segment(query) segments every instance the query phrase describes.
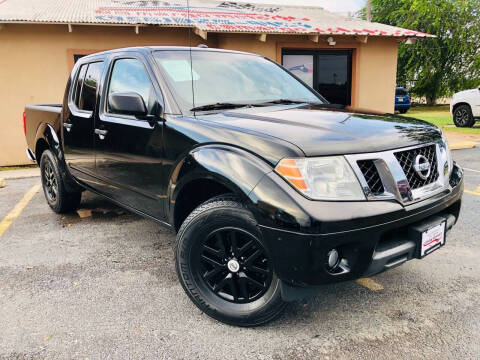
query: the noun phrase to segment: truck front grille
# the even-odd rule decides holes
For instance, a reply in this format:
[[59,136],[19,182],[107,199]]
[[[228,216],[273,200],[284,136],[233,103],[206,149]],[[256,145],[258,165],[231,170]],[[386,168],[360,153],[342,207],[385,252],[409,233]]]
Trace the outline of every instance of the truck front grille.
[[[435,145],[433,145],[397,152],[394,154],[403,170],[409,183],[409,185],[412,190],[423,187],[437,181],[439,176],[437,168],[436,148]],[[417,173],[414,168],[415,160],[418,155],[422,155],[427,158],[431,166],[430,175],[426,179],[422,179]]]
[[378,171],[375,165],[374,160],[361,160],[356,162],[357,163],[373,195],[378,195],[383,194],[385,190]]
[[[438,155],[445,146],[443,142],[439,141],[431,144],[426,144],[413,147],[395,150],[388,150],[381,152],[344,155],[356,174],[367,200],[389,200],[394,199],[403,204],[408,204],[419,201],[443,191],[448,185],[448,172],[443,171],[443,163],[439,164]],[[430,167],[425,166],[428,161]]]

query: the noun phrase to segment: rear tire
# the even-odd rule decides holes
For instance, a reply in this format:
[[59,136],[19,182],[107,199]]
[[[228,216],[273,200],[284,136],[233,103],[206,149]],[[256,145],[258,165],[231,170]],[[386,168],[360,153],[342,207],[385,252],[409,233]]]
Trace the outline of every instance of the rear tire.
[[42,185],[47,202],[53,211],[57,213],[65,213],[77,209],[81,201],[81,192],[67,192],[59,168],[57,159],[53,153],[49,150],[45,150],[41,156],[40,165]]
[[470,106],[466,104],[462,104],[455,108],[453,112],[453,120],[454,122],[457,127],[471,127],[475,124],[475,120],[473,116],[472,111]]
[[408,111],[408,109],[403,109],[399,110],[401,114],[406,114]]
[[272,259],[252,214],[232,195],[224,195],[212,199],[197,207],[186,219],[179,230],[175,247],[175,260],[177,275],[185,291],[195,305],[208,315],[224,323],[240,326],[256,326],[269,322],[281,314],[287,304],[281,299],[280,281],[275,274]]

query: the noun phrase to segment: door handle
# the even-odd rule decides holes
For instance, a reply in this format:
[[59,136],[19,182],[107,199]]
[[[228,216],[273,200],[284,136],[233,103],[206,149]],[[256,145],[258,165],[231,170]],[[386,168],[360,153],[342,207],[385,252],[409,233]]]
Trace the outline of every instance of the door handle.
[[95,134],[99,135],[99,137],[102,141],[104,139],[108,132],[108,130],[95,129],[95,131],[94,129]]
[[69,123],[65,123],[63,124],[64,128],[68,131],[66,132],[70,132],[71,128],[72,128],[73,124]]

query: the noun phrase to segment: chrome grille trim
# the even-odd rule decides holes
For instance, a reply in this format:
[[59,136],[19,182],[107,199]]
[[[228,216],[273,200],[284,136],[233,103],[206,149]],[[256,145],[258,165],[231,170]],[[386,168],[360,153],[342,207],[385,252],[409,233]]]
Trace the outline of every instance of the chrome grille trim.
[[[444,144],[441,141],[433,143],[428,143],[410,147],[381,152],[361,154],[347,155],[345,157],[354,171],[368,200],[376,201],[381,200],[396,200],[404,205],[414,203],[435,195],[449,188],[448,179],[449,174],[442,171],[445,167],[444,158],[441,153],[444,148]],[[424,186],[412,189],[410,185],[404,170],[398,160],[396,154],[410,150],[414,150],[424,148],[430,146],[435,146],[436,163],[434,167],[435,174],[434,181]],[[366,160],[372,160],[377,168],[378,174],[383,184],[384,192],[380,194],[374,194],[357,162]]]
[[383,194],[385,190],[377,168],[375,164],[375,160],[358,160],[357,163],[373,195],[378,195]]
[[[436,181],[439,175],[437,168],[438,164],[436,153],[436,145],[428,145],[426,146],[403,151],[395,152],[396,157],[403,169],[409,182],[409,184],[412,190],[426,186]],[[431,171],[427,178],[423,179],[416,174],[414,167],[415,158],[417,155],[424,156],[429,162],[431,166]]]

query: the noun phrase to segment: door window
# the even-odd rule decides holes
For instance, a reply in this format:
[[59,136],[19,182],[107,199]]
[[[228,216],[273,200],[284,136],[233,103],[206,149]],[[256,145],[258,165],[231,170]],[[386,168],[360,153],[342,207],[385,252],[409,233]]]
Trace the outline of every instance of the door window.
[[[109,85],[107,98],[113,93],[122,92],[133,92],[138,94],[141,96],[148,111],[150,114],[154,100],[155,100],[154,89],[149,77],[144,66],[139,60],[133,59],[119,59],[114,62],[113,68]],[[112,113],[108,107],[108,100],[107,103],[107,112]]]
[[316,90],[322,95],[331,103],[346,105],[351,105],[351,74],[352,50],[283,50],[282,62],[283,66]]
[[93,111],[95,107],[97,90],[98,85],[101,75],[103,68],[103,62],[95,62],[89,64],[86,73],[83,83],[81,91],[81,95],[78,104],[78,108],[82,110],[89,111]]
[[79,103],[82,86],[87,68],[89,64],[85,64],[80,67],[80,68],[77,79],[76,78],[75,88],[72,100],[78,108]]

